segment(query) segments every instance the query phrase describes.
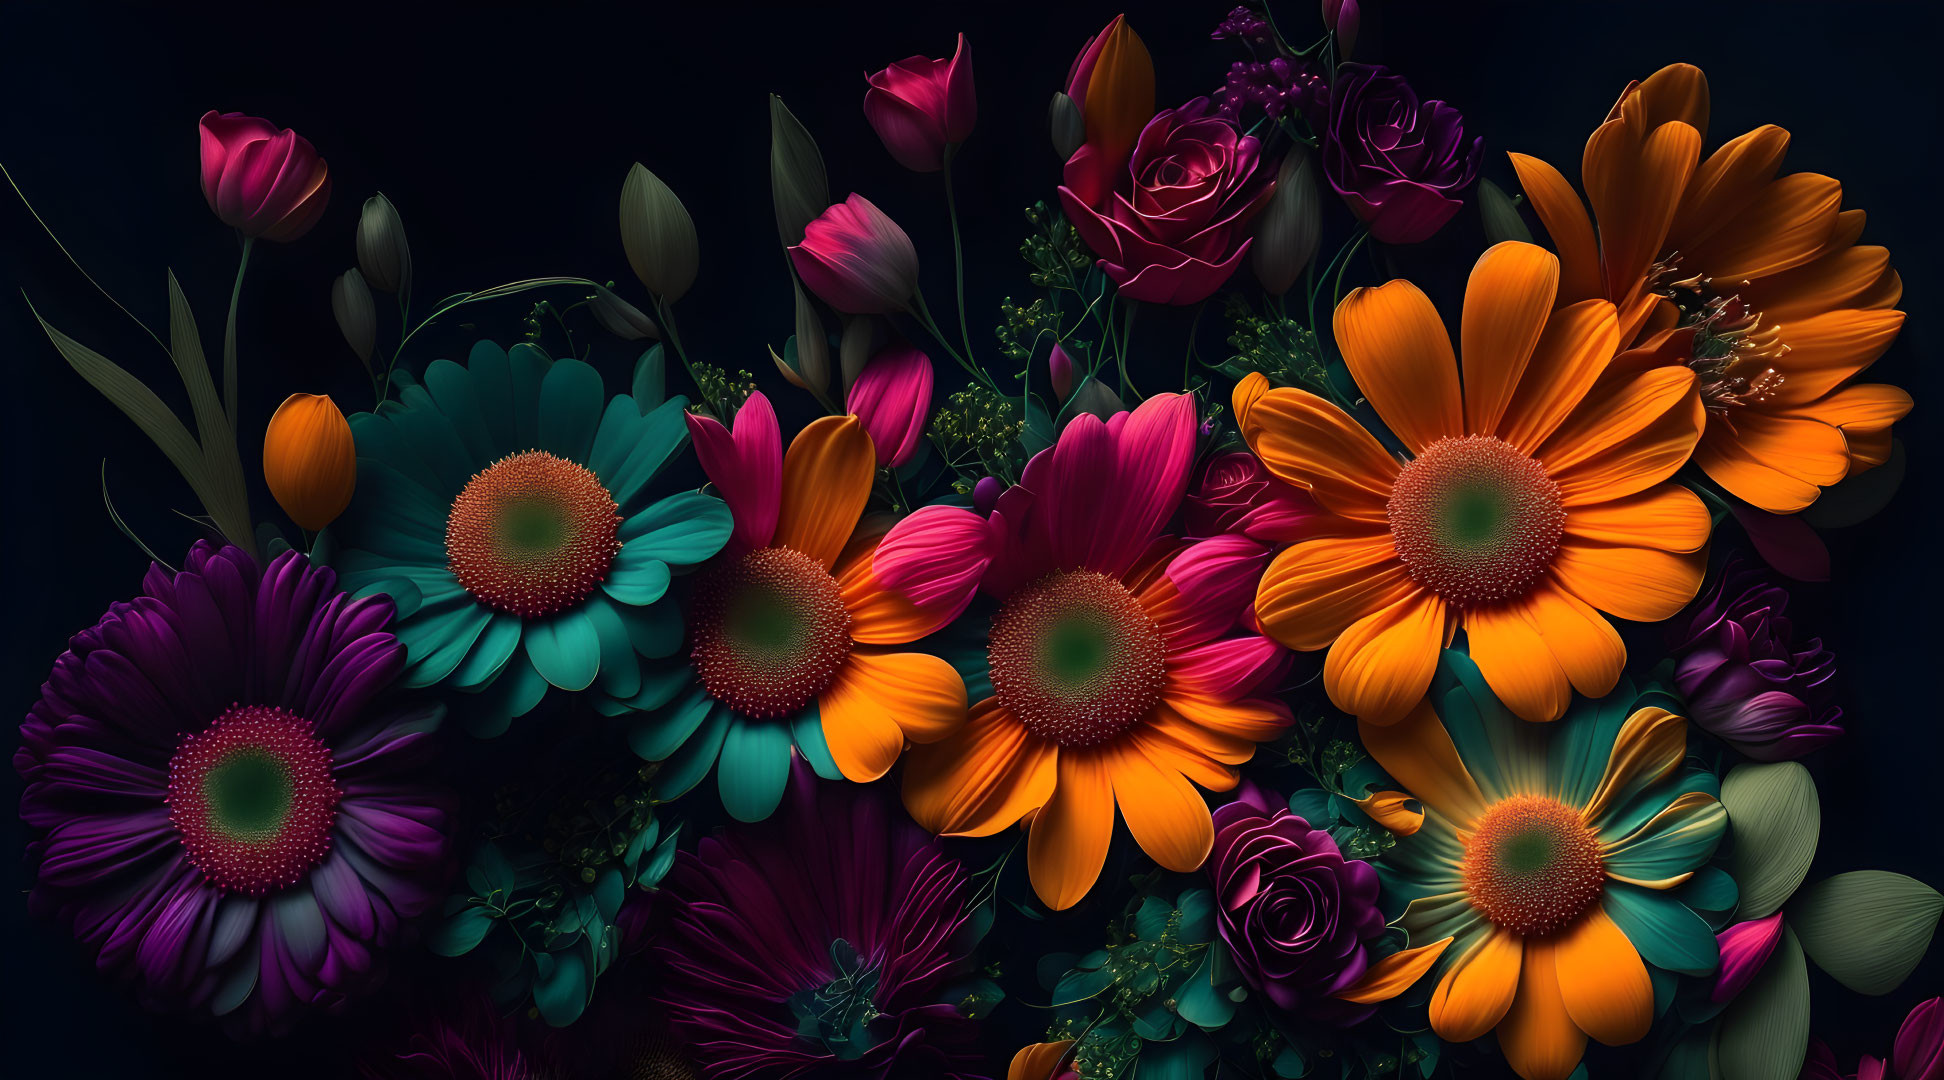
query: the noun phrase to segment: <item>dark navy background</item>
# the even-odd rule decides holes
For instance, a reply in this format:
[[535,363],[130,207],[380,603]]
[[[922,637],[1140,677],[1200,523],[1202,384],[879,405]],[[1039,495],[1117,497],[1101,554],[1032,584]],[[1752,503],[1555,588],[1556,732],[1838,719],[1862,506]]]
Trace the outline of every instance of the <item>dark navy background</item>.
[[[984,354],[1000,296],[1025,293],[1020,208],[1053,195],[1058,168],[1045,136],[1045,104],[1083,40],[1116,12],[1104,4],[910,4],[881,13],[832,5],[452,5],[304,5],[301,17],[263,6],[196,5],[199,15],[38,0],[0,9],[0,157],[62,238],[109,290],[157,329],[165,326],[164,267],[178,273],[216,357],[237,243],[206,211],[198,188],[196,118],[208,108],[261,114],[308,136],[331,163],[334,199],[318,228],[297,244],[259,246],[240,323],[245,458],[253,472],[265,419],[286,393],[327,390],[348,408],[369,406],[369,389],[329,314],[329,283],[353,261],[352,235],[362,198],[382,187],[402,211],[415,255],[417,309],[446,294],[548,273],[612,279],[639,301],[616,234],[616,196],[629,163],[645,162],[684,198],[701,233],[702,277],[678,309],[685,342],[699,359],[755,371],[774,397],[790,400],[763,351],[791,334],[791,306],[768,199],[766,91],[778,91],[822,143],[835,197],[859,189],[905,226],[917,242],[933,307],[949,326],[950,248],[937,177],[908,174],[883,153],[860,113],[863,73],[910,54],[949,55],[956,30],[969,33],[978,76],[979,129],[958,159],[975,330]],[[1445,4],[1368,1],[1356,59],[1386,63],[1459,108],[1488,145],[1485,174],[1513,189],[1504,150],[1537,153],[1575,177],[1581,145],[1624,84],[1674,60],[1703,65],[1714,87],[1711,145],[1767,121],[1794,132],[1788,167],[1840,177],[1847,206],[1869,210],[1865,242],[1889,245],[1905,284],[1906,330],[1871,376],[1910,388],[1918,409],[1902,427],[1910,476],[1893,506],[1865,525],[1831,534],[1835,580],[1797,589],[1797,625],[1837,651],[1850,734],[1818,757],[1825,835],[1813,875],[1880,866],[1944,884],[1936,811],[1940,749],[1937,500],[1939,345],[1937,21],[1927,3]],[[9,193],[0,193],[0,370],[5,376],[5,645],[0,650],[0,712],[23,713],[66,637],[136,589],[145,560],[107,521],[98,490],[103,457],[121,512],[166,557],[177,558],[195,531],[170,512],[194,500],[134,428],[68,369],[30,320],[20,289],[59,327],[126,366],[181,406],[168,359],[74,272]],[[403,1004],[395,992],[343,1027],[318,1026],[283,1044],[238,1048],[212,1030],[146,1016],[97,973],[61,928],[26,917],[22,828],[2,813],[5,1071],[18,1076],[342,1076],[356,1042],[390,1025]],[[1131,12],[1156,59],[1164,106],[1217,86],[1232,54],[1207,36],[1227,5],[1177,0]],[[1944,948],[1887,999],[1862,999],[1815,975],[1816,1029],[1847,1065],[1863,1050],[1887,1053],[1898,1021],[1916,1001],[1944,990]],[[1455,300],[1483,238],[1469,209],[1434,242],[1390,257],[1441,301]],[[1135,382],[1152,389],[1178,372],[1188,319],[1148,307],[1139,324]],[[1004,1052],[1036,1035],[1043,1017],[1014,1000],[995,1014],[988,1036]],[[1091,942],[1114,905],[1092,903],[1042,933]],[[1029,999],[1031,960],[1051,943],[1030,938],[1008,955],[1009,989]],[[1292,39],[1309,40],[1316,16],[1310,0],[1284,0],[1276,8]],[[515,300],[464,317],[509,338],[526,307]],[[618,391],[634,351],[609,341],[594,357]],[[17,802],[19,778],[0,769],[0,803]]]

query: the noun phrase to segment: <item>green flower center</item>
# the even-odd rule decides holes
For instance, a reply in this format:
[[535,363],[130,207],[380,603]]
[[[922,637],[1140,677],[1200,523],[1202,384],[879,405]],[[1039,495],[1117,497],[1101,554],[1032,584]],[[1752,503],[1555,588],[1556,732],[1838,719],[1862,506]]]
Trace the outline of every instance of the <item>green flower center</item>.
[[1490,435],[1440,438],[1402,468],[1386,507],[1395,550],[1414,580],[1461,607],[1487,604],[1521,596],[1546,573],[1557,553],[1566,517],[1558,487],[1539,462],[1507,443]]
[[1596,902],[1604,887],[1605,875],[1600,843],[1575,810],[1549,797],[1513,796],[1494,804],[1483,814],[1465,843],[1461,874],[1472,904],[1493,923],[1523,937],[1546,937],[1572,922]]
[[756,550],[707,572],[698,584],[689,617],[693,638],[692,664],[708,693],[746,716],[785,717],[804,709],[829,686],[851,652],[851,619],[836,580],[819,562],[792,548],[773,547]]
[[1143,719],[1158,701],[1165,676],[1166,642],[1138,599],[1121,582],[1095,571],[1058,571],[1014,593],[992,620],[987,656],[996,697],[1028,729],[1063,746],[1092,746],[1108,741]]
[[333,757],[306,720],[272,706],[234,706],[202,732],[185,737],[171,759],[164,802],[188,858],[216,888],[260,897],[298,882],[328,854],[340,791],[333,782]]
[[474,476],[454,501],[448,517],[445,546],[450,570],[466,590],[489,607],[524,617],[540,617],[564,611],[583,600],[604,580],[620,547],[618,506],[600,480],[584,466],[536,449],[504,458]]

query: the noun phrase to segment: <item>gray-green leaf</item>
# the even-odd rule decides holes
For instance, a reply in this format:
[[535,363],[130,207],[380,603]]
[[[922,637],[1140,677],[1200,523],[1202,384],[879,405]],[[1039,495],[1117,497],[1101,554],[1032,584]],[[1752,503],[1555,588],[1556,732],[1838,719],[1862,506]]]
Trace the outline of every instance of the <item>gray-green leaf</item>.
[[1944,897],[1930,887],[1905,875],[1879,870],[1864,870],[1836,875],[1808,887],[1788,905],[1787,922],[1817,965],[1854,991],[1871,995],[1887,994],[1901,985],[1924,955],[1944,910]]
[[1800,885],[1815,853],[1820,829],[1820,805],[1815,783],[1805,768],[1795,761],[1766,764],[1744,764],[1731,771],[1722,783],[1721,801],[1728,814],[1734,841],[1729,861],[1731,874],[1740,888],[1741,906],[1738,917],[1745,920],[1765,917],[1780,909]]
[[1785,927],[1776,951],[1755,981],[1733,1002],[1721,1019],[1716,1055],[1722,1080],[1795,1080],[1800,1074],[1806,1053],[1809,1030],[1810,1002],[1807,970],[1802,948],[1794,934]]

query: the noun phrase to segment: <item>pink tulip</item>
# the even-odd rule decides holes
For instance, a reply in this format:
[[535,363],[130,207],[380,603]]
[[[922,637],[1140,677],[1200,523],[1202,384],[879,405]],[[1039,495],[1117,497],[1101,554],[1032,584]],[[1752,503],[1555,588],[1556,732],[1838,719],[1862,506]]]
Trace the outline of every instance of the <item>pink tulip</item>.
[[1057,396],[1062,403],[1072,394],[1075,378],[1075,366],[1069,354],[1056,342],[1053,346],[1048,360],[1050,380]]
[[1075,58],[1071,66],[1064,93],[1084,111],[1087,88],[1095,66],[1105,45],[1125,19],[1125,15],[1116,15],[1099,34],[1095,35]]
[[853,192],[843,203],[832,205],[806,227],[803,241],[788,248],[793,265],[805,285],[820,298],[845,314],[884,314],[905,309],[917,291],[919,266],[916,250],[906,232],[868,200]]
[[893,157],[903,166],[919,173],[941,170],[947,145],[959,144],[971,135],[977,118],[972,64],[964,34],[959,35],[956,53],[949,61],[913,55],[867,77],[870,85],[863,102],[865,116]]
[[1937,1080],[1944,1075],[1944,999],[1933,998],[1919,1004],[1908,1014],[1895,1039],[1892,1061],[1897,1080]]
[[846,409],[860,420],[873,441],[878,465],[898,468],[910,460],[920,445],[929,411],[935,376],[930,358],[912,345],[900,342],[883,349],[869,360],[848,392]]
[[240,230],[246,237],[288,242],[300,238],[317,223],[330,197],[330,179],[327,165],[307,139],[266,120],[237,113],[220,114],[211,109],[200,120],[202,187],[210,209],[225,223]]
[[1735,923],[1717,935],[1720,954],[1720,966],[1710,1000],[1717,1003],[1730,1000],[1742,991],[1762,969],[1772,954],[1782,935],[1782,912],[1777,912],[1767,917]]

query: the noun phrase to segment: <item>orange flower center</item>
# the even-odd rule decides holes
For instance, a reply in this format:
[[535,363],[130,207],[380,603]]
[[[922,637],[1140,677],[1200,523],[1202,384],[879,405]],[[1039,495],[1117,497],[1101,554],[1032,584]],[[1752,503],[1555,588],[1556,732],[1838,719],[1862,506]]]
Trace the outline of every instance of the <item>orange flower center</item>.
[[1014,593],[992,620],[988,650],[989,668],[996,698],[1031,731],[1062,746],[1083,747],[1105,743],[1140,721],[1158,703],[1165,673],[1166,641],[1137,598],[1118,580],[1092,570],[1058,571]]
[[1571,923],[1596,902],[1602,892],[1605,876],[1599,841],[1574,809],[1548,797],[1521,795],[1502,800],[1488,809],[1465,840],[1461,874],[1472,905],[1494,924],[1523,937],[1544,937]]
[[170,761],[165,801],[188,860],[219,890],[261,897],[296,883],[326,858],[341,792],[334,783],[332,753],[316,736],[309,722],[279,707],[236,705],[201,732],[184,737]]
[[1521,596],[1546,572],[1559,548],[1565,515],[1559,490],[1538,461],[1495,436],[1475,435],[1439,439],[1401,469],[1386,507],[1395,551],[1415,581],[1460,606],[1481,605]]
[[743,715],[768,718],[791,715],[806,707],[829,686],[851,652],[851,617],[842,600],[841,589],[832,575],[810,556],[785,546],[758,549],[708,571],[698,585],[689,615],[693,641],[692,665],[709,694]]
[[468,592],[490,607],[525,618],[556,614],[580,602],[604,579],[620,546],[618,505],[595,475],[585,467],[541,450],[509,455],[474,476],[454,501],[448,518],[445,543],[449,569]]

